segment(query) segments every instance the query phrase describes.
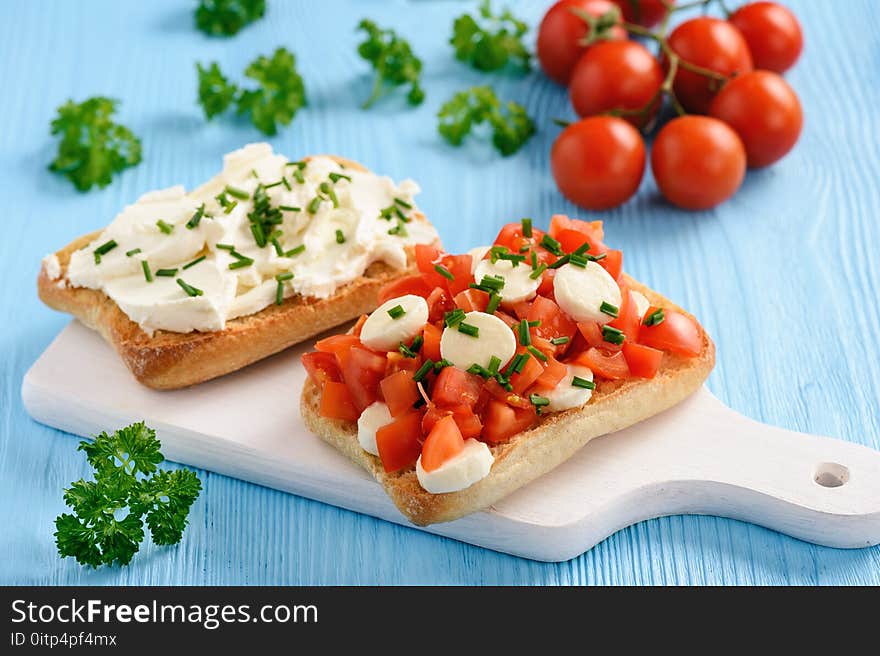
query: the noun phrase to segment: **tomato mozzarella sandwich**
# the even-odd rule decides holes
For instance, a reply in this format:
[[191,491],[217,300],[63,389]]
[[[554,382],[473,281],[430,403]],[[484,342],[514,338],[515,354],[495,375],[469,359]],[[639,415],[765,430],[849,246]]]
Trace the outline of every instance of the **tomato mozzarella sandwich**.
[[138,380],[151,387],[161,389],[179,388],[226,374],[354,318],[376,306],[377,293],[383,285],[415,271],[414,244],[437,244],[437,233],[415,205],[414,196],[420,190],[413,181],[395,182],[371,173],[358,164],[338,157],[316,156],[294,161],[273,152],[269,144],[251,144],[226,156],[222,172],[190,193],[180,186],[152,192],[125,208],[105,230],[84,236],[45,258],[38,280],[39,297],[52,308],[71,313],[106,337]]
[[483,508],[559,465],[594,437],[618,430],[665,410],[698,389],[714,366],[714,343],[691,315],[622,272],[622,253],[605,246],[601,222],[586,222],[556,215],[545,234],[526,220],[505,226],[492,245],[461,255],[448,255],[432,245],[416,245],[415,252],[419,273],[387,284],[379,293],[380,306],[369,316],[362,316],[350,332],[321,339],[302,359],[309,376],[301,398],[302,413],[309,428],[372,473],[407,518],[420,525],[453,520]]

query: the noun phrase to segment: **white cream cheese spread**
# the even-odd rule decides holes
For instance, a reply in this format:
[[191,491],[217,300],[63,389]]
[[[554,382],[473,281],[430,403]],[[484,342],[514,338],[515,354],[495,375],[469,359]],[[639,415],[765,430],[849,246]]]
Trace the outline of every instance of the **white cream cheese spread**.
[[[397,269],[407,266],[406,246],[436,241],[437,233],[428,222],[414,218],[418,211],[413,199],[420,189],[411,179],[396,184],[389,178],[347,168],[328,157],[314,157],[302,162],[291,162],[264,143],[249,145],[224,157],[224,169],[218,176],[188,194],[182,186],[148,193],[122,211],[97,239],[71,256],[65,279],[70,286],[98,289],[107,294],[129,318],[151,335],[157,329],[179,332],[222,330],[228,320],[255,313],[294,294],[324,299],[333,295],[339,287],[360,278],[371,263],[381,261]],[[46,271],[56,279],[61,271]]]

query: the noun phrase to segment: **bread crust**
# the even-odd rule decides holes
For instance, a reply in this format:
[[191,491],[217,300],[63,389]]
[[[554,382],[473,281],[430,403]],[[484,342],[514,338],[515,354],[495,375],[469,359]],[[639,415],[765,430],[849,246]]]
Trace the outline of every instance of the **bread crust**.
[[[329,300],[295,296],[285,299],[281,305],[271,305],[254,314],[230,320],[221,331],[180,333],[158,330],[150,337],[119,308],[116,303],[100,290],[73,287],[65,283],[67,267],[72,253],[94,240],[100,231],[78,238],[55,254],[61,266],[61,278],[51,279],[44,263],[37,279],[38,296],[51,308],[71,314],[89,327],[99,332],[115,349],[137,380],[148,387],[161,390],[177,389],[206,381],[237,370],[375,309],[380,288],[390,281],[416,272],[413,253],[409,251],[407,268],[400,270],[380,262],[372,264],[361,278],[342,287]],[[347,159],[330,156],[347,168],[366,171],[362,165]],[[414,214],[414,220],[427,220],[422,214]]]
[[[687,358],[665,353],[661,369],[655,378],[618,381],[598,381],[592,399],[586,406],[549,415],[528,431],[518,434],[506,443],[491,447],[495,461],[488,476],[466,489],[452,493],[432,494],[420,487],[414,469],[386,474],[379,458],[361,449],[357,439],[356,423],[324,418],[319,413],[320,391],[310,380],[306,380],[301,399],[301,412],[307,426],[322,439],[335,447],[374,476],[402,513],[413,523],[421,526],[454,520],[488,507],[510,493],[560,465],[593,438],[627,427],[670,408],[697,390],[712,370],[715,360],[715,345],[701,326],[702,350],[697,358]],[[689,314],[659,294],[626,276],[630,288],[641,292],[655,305]]]

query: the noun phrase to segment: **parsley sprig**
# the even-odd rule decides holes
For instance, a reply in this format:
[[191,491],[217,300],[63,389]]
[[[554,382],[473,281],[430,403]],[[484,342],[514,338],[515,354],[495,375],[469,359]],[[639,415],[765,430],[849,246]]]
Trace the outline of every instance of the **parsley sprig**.
[[89,463],[95,469],[94,480],[79,479],[65,490],[64,500],[74,513],[64,513],[56,518],[56,544],[61,557],[74,557],[81,564],[96,567],[102,564],[128,564],[139,549],[144,536],[144,522],[149,528],[153,542],[158,545],[176,544],[181,540],[190,509],[201,490],[201,482],[193,471],[185,470],[159,470],[156,466],[164,460],[154,431],[141,422],[118,430],[112,434],[102,433],[92,442],[82,441],[77,449],[85,452]]
[[242,28],[264,16],[266,8],[266,0],[200,0],[195,12],[195,21],[199,30],[211,36],[232,36],[238,33]]
[[421,104],[426,96],[420,84],[420,77],[422,66],[421,60],[414,54],[408,41],[398,36],[394,30],[380,28],[372,21],[364,19],[359,24],[357,29],[366,32],[366,38],[358,47],[358,52],[361,57],[371,63],[376,75],[371,95],[361,107],[368,108],[385,93],[386,87],[394,88],[405,85],[411,85],[406,99],[409,104],[415,106]]
[[117,100],[99,96],[89,98],[80,104],[70,100],[57,109],[57,115],[51,124],[51,135],[61,134],[57,155],[49,166],[50,170],[61,173],[69,179],[79,191],[86,191],[96,184],[102,188],[110,184],[114,174],[139,163],[142,155],[141,142],[128,128],[111,120],[117,108]]
[[458,92],[442,106],[438,114],[438,131],[451,145],[459,146],[475,125],[486,122],[492,127],[492,143],[503,156],[508,156],[518,151],[535,132],[535,125],[523,106],[511,101],[502,104],[490,86],[478,86],[465,91]]
[[208,119],[224,112],[235,103],[237,115],[248,115],[255,126],[264,134],[273,135],[277,133],[278,125],[289,125],[298,111],[306,105],[306,94],[303,80],[296,69],[296,57],[285,48],[277,48],[271,57],[260,56],[247,67],[244,74],[258,83],[257,88],[245,89],[240,88],[225,77],[215,61],[207,67],[197,64],[199,83],[199,101]]
[[456,58],[481,71],[493,71],[501,69],[510,62],[525,71],[529,70],[531,55],[521,40],[528,30],[527,24],[516,17],[506,7],[498,16],[492,13],[490,0],[484,0],[479,7],[478,14],[479,20],[468,14],[461,15],[453,23],[453,34],[449,42],[454,47]]

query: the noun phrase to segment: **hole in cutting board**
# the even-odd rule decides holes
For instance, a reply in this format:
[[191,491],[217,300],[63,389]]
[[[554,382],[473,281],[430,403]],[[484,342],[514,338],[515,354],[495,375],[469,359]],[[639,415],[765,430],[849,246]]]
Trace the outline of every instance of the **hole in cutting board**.
[[847,467],[837,463],[829,463],[820,463],[817,467],[814,476],[814,481],[819,485],[823,487],[830,488],[840,487],[846,484],[849,478],[849,471]]

